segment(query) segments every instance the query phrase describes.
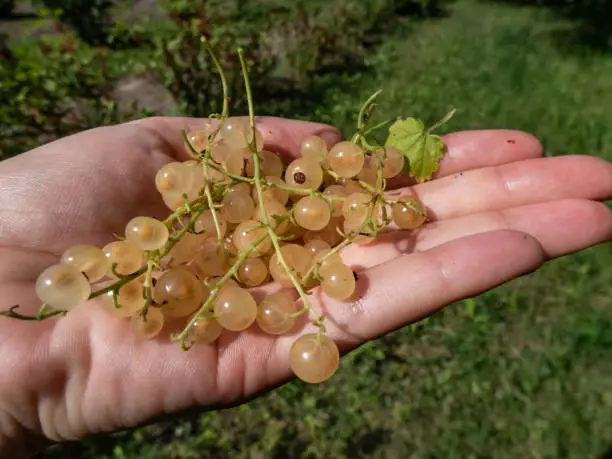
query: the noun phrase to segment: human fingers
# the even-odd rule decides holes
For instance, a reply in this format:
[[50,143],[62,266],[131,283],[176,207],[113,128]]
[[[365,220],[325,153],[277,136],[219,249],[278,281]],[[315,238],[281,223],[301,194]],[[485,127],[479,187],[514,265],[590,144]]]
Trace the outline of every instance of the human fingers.
[[413,192],[418,195],[428,209],[433,220],[441,220],[481,212],[561,199],[576,198],[596,200],[606,200],[612,198],[612,163],[597,157],[587,156],[560,156],[562,157],[528,159],[508,164],[477,169],[417,185],[411,189],[405,188],[391,192],[394,196]]
[[548,258],[554,258],[573,253],[591,246],[612,240],[612,211],[602,203],[581,199],[569,199],[545,203],[541,203],[467,215],[432,223],[416,231],[394,231],[380,235],[375,243],[365,246],[350,246],[343,250],[342,257],[346,263],[360,269],[364,269],[385,263],[404,254],[426,251],[454,240],[482,233],[501,230],[514,230],[528,234],[538,240]]
[[[476,169],[506,164],[527,159],[542,157],[543,149],[539,141],[532,135],[521,131],[496,129],[498,130],[479,130],[461,131],[443,136],[445,147],[445,154],[440,164],[440,170],[433,176],[437,178],[445,177]],[[415,182],[405,174],[389,181],[388,188],[393,189],[413,184]]]
[[[255,118],[256,125],[263,135],[265,148],[280,154],[288,161],[300,155],[300,145],[303,139],[309,136],[316,135],[322,137],[330,147],[342,139],[342,134],[335,128],[325,124],[274,117],[263,116]],[[166,117],[152,117],[132,122],[136,125],[144,126],[148,129],[153,129],[163,136],[176,158],[181,160],[185,160],[190,158],[186,150],[181,134],[182,128],[194,131],[216,126],[218,121],[204,118]]]
[[[322,295],[319,288],[309,297],[314,310],[325,315],[325,323],[329,336],[339,343],[342,350],[347,350],[426,317],[457,300],[477,295],[536,269],[545,261],[546,257],[538,241],[530,236],[516,231],[504,230],[485,233],[454,240],[426,251],[401,256],[360,273],[357,283],[355,299],[348,302],[334,300]],[[282,372],[287,367],[286,356],[295,336],[280,337],[276,345],[277,371]],[[312,325],[307,325],[305,331],[315,330]]]

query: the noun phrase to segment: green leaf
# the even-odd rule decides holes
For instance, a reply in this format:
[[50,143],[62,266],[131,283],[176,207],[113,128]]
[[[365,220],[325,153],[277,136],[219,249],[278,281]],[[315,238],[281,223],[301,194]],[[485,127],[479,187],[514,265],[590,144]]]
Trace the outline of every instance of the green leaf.
[[409,166],[409,174],[413,177],[420,183],[431,179],[433,174],[439,169],[440,161],[443,157],[444,153],[444,145],[440,137],[429,133],[422,122],[414,118],[406,118],[408,119],[396,121],[389,129],[389,136],[385,144],[386,146],[398,148],[406,158]]

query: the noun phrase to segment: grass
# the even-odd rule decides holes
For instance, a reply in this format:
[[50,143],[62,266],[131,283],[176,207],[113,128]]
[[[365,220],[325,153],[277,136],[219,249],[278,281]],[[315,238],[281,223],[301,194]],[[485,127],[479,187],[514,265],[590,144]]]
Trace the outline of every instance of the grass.
[[[564,458],[604,458],[612,443],[612,369],[608,355],[612,346],[612,248],[609,244],[552,262],[537,272],[481,296],[453,305],[424,323],[402,329],[351,354],[331,382],[314,388],[295,382],[241,407],[159,424],[129,432],[48,450],[44,458],[142,459],[199,458]],[[555,40],[570,25],[533,9],[464,0],[458,2],[449,17],[406,28],[387,39],[371,56],[369,71],[356,75],[337,76],[333,83],[347,85],[340,90],[327,90],[322,110],[309,116],[318,119],[333,119],[348,132],[356,105],[379,86],[386,90],[378,112],[388,116],[415,114],[434,121],[452,105],[460,110],[446,130],[497,127],[523,129],[535,133],[554,154],[589,153],[612,159],[612,56],[568,51]]]

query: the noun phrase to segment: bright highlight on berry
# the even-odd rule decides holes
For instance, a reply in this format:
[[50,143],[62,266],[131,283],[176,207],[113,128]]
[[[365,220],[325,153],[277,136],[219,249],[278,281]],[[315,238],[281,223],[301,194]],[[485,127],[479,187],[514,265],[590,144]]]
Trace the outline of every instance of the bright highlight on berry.
[[[394,123],[385,146],[376,144],[369,134],[380,126],[367,126],[377,92],[361,108],[354,137],[331,145],[318,135],[305,136],[300,145],[290,144],[280,149],[301,155],[287,160],[265,142],[264,131],[256,122],[244,55],[238,52],[246,87],[249,117],[229,117],[228,88],[222,78],[223,111],[188,134],[183,130],[183,141],[190,160],[167,163],[149,180],[170,212],[164,220],[140,215],[126,222],[125,230],[101,249],[84,242],[65,249],[60,262],[44,270],[36,281],[35,292],[44,304],[35,319],[41,320],[71,311],[78,306],[106,311],[110,321],[129,320],[136,340],[165,339],[166,323],[183,327],[170,337],[184,348],[213,345],[227,333],[250,333],[253,327],[268,335],[297,335],[287,358],[295,375],[306,382],[321,383],[337,371],[340,359],[338,347],[328,334],[324,318],[313,307],[315,289],[334,302],[354,302],[361,293],[352,267],[344,263],[339,252],[349,244],[370,244],[393,223],[401,229],[416,230],[427,222],[427,208],[412,190],[398,199],[389,198],[385,181],[406,172],[419,181],[427,180],[436,171],[443,153],[443,143],[414,118]],[[13,307],[0,315],[24,319]],[[302,328],[310,322],[318,331],[303,335]],[[260,291],[250,290],[268,283],[276,284]],[[207,41],[204,48],[214,56]]]

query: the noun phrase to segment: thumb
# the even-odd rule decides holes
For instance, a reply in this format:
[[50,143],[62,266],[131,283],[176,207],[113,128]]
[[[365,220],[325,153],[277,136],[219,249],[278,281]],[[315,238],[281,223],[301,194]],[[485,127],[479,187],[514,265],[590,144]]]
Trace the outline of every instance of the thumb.
[[[317,135],[324,139],[329,147],[340,141],[343,137],[339,130],[329,125],[325,124],[274,117],[262,116],[255,119],[256,125],[263,135],[265,148],[283,156],[286,161],[299,157],[301,141],[308,136]],[[181,134],[181,129],[197,130],[216,125],[217,121],[212,119],[204,118],[170,117],[152,117],[131,122],[157,131],[171,147],[175,157],[181,161],[189,158],[184,146]]]

